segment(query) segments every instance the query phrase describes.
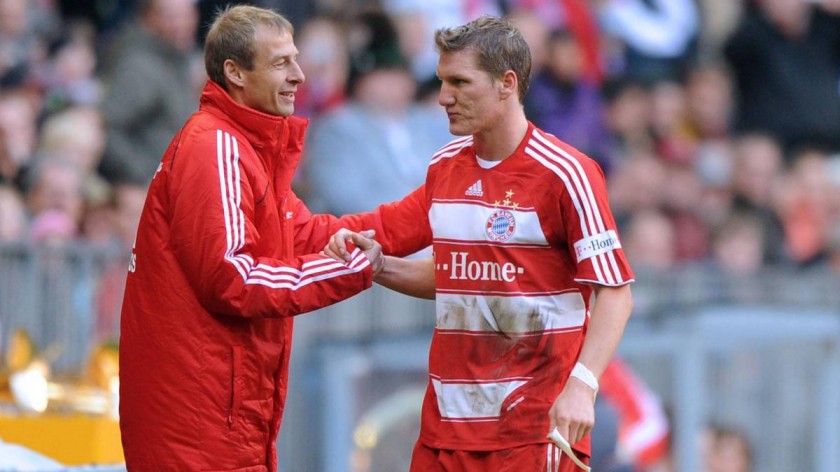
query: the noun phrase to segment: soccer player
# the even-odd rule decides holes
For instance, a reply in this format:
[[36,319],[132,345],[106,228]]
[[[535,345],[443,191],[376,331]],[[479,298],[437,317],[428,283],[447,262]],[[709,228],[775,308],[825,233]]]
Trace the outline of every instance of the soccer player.
[[[448,115],[450,132],[461,137],[443,148],[431,158],[425,184],[398,202],[383,205],[361,218],[366,226],[374,229],[385,253],[402,256],[433,244],[434,259],[401,259],[388,256],[377,282],[406,294],[436,299],[436,325],[430,350],[428,387],[422,411],[421,432],[412,457],[411,471],[571,471],[588,461],[597,382],[616,349],[633,306],[629,284],[634,278],[621,247],[608,202],[604,176],[596,162],[534,126],[525,117],[522,102],[527,89],[531,62],[529,49],[520,32],[504,19],[483,17],[462,26],[438,30],[434,38],[440,55],[437,72],[442,84],[438,100]],[[371,242],[361,234],[345,230],[336,234],[324,251],[337,258],[346,256],[348,240],[368,248]],[[555,429],[574,448],[564,455],[546,436]]]

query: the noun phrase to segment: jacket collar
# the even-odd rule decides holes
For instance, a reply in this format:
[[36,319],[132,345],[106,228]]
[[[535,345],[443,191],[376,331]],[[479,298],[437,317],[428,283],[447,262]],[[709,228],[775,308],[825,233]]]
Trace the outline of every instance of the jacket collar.
[[[285,117],[271,115],[242,105],[234,101],[224,89],[212,80],[208,80],[201,95],[200,102],[200,109],[205,110],[228,121],[236,128],[243,133],[248,141],[263,158],[274,155],[286,155],[285,158],[298,157],[302,148],[305,131],[308,125],[308,119],[293,116]],[[268,163],[270,167],[274,167],[276,163]],[[291,156],[287,155],[287,151],[291,151]],[[294,162],[294,168],[298,162]]]

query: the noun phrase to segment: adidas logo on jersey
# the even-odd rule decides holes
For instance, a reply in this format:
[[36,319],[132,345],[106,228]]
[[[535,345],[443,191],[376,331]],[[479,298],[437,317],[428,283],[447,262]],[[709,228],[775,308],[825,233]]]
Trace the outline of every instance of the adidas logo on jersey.
[[480,197],[484,196],[482,188],[482,183],[480,179],[479,179],[466,190],[465,195],[468,196],[475,196]]

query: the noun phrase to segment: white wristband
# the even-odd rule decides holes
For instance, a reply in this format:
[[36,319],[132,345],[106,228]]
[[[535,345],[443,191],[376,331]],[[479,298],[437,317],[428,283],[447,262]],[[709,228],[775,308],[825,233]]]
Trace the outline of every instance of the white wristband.
[[579,379],[593,390],[596,395],[599,389],[599,384],[597,379],[595,376],[586,366],[579,362],[577,362],[573,368],[571,372],[570,376]]

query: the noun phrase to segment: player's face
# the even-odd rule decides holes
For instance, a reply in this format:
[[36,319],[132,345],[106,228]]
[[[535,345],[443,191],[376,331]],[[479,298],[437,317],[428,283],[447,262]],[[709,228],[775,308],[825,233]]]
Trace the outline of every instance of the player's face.
[[500,82],[478,67],[477,54],[472,48],[459,51],[442,53],[438,63],[437,74],[442,82],[439,98],[439,104],[445,108],[449,121],[449,129],[452,134],[458,136],[473,135],[490,130],[499,121],[499,115],[504,112],[504,106],[499,94]]
[[242,99],[243,105],[272,115],[283,116],[290,116],[294,111],[295,92],[298,86],[304,82],[305,77],[297,62],[298,51],[289,32],[279,32],[271,28],[260,27],[256,33],[254,66],[252,71],[243,70],[243,80]]

